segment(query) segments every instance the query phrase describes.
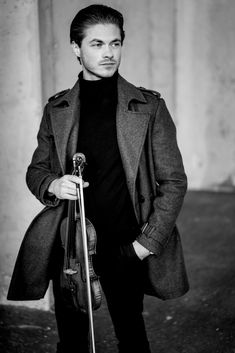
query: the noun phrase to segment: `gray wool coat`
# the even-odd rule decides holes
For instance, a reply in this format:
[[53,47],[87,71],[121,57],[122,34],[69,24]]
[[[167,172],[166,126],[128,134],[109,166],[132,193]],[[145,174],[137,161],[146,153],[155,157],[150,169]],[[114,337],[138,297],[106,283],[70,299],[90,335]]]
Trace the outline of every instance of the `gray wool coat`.
[[[118,76],[118,102],[116,118],[117,134],[118,143],[126,178],[127,185],[138,221],[142,229],[142,233],[138,235],[137,240],[154,254],[143,260],[143,265],[145,269],[145,293],[164,299],[175,298],[184,294],[189,289],[179,232],[176,226],[176,220],[182,205],[187,186],[187,181],[180,152],[177,145],[175,126],[166,107],[165,103],[158,93],[135,87],[120,76]],[[8,293],[8,300],[31,300],[43,298],[47,289],[50,279],[50,259],[55,239],[60,236],[60,223],[64,215],[65,201],[50,197],[47,192],[48,187],[51,181],[71,171],[71,163],[73,155],[76,151],[79,126],[79,80],[71,90],[64,91],[50,99],[45,108],[38,135],[38,144],[27,172],[26,181],[33,194],[46,206],[35,218],[30,225],[25,235],[17,258]]]

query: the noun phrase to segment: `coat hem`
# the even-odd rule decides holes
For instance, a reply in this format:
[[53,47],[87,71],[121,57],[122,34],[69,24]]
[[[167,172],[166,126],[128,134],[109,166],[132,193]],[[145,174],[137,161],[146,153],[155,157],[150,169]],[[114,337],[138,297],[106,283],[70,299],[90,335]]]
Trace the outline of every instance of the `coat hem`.
[[159,294],[153,290],[151,291],[150,289],[149,291],[147,290],[145,291],[145,295],[152,296],[156,297],[162,300],[165,300],[176,299],[185,295],[189,290],[190,289],[188,285],[184,290],[169,292],[163,295]]

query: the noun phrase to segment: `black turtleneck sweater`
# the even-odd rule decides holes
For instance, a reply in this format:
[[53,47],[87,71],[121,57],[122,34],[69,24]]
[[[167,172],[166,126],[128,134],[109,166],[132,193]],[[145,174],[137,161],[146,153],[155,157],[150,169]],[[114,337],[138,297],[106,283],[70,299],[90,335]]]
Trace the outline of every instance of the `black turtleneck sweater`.
[[82,152],[86,156],[87,164],[84,170],[84,174],[83,179],[89,182],[89,187],[84,190],[86,216],[93,224],[97,233],[97,249],[103,250],[114,247],[118,245],[132,242],[139,233],[139,230],[127,186],[117,141],[116,124],[117,92],[117,72],[112,78],[106,78],[95,81],[88,81],[83,79],[82,73],[80,73],[80,100],[81,104],[78,143],[78,152]]

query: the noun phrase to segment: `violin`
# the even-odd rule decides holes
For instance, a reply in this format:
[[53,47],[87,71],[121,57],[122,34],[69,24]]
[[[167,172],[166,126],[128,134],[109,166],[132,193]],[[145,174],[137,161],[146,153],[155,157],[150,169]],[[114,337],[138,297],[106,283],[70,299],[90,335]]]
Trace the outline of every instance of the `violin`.
[[95,353],[95,344],[93,318],[93,311],[100,307],[102,298],[101,293],[101,288],[99,279],[94,270],[92,261],[92,257],[96,252],[96,244],[97,238],[95,229],[93,225],[85,216],[83,185],[82,174],[86,161],[84,154],[80,153],[76,153],[73,157],[73,175],[79,176],[79,182],[76,186],[77,197],[77,201],[69,200],[68,205],[68,216],[62,221],[60,231],[62,244],[64,248],[64,259],[63,268],[61,272],[61,288],[69,292],[72,304],[75,310],[79,310],[89,315],[91,347],[91,352]]

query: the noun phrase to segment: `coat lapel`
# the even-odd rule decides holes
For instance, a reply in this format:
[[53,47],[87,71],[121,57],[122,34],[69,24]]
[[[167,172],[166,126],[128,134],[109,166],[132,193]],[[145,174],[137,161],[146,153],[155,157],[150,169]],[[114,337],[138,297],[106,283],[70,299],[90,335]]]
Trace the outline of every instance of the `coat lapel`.
[[80,113],[79,90],[79,81],[77,81],[75,85],[71,90],[58,100],[54,104],[51,111],[51,119],[53,132],[54,134],[56,147],[63,174],[67,173],[72,165],[72,156],[76,153],[77,143],[79,124]]
[[[147,102],[141,91],[120,76],[118,78],[118,100],[116,124],[117,124],[117,138],[123,165],[125,171],[128,188],[134,203],[135,181],[136,179],[141,152],[143,148],[144,143],[150,117],[150,112],[142,112],[129,110],[129,102],[134,101],[143,103]],[[68,167],[73,156],[76,151],[79,126],[80,111],[79,90],[79,81],[77,81],[74,87],[67,93],[53,104],[51,112],[52,127],[55,138],[55,142],[63,174],[69,171]]]
[[[147,102],[141,91],[131,84],[119,76],[118,83],[118,96],[117,119],[117,136],[119,148],[126,177],[127,185],[134,205],[135,195],[135,183],[137,175],[140,158],[144,143],[148,127],[150,117],[150,113],[144,111],[142,112],[129,110],[129,104],[132,100],[143,103],[147,103]],[[146,104],[144,104],[145,108]]]

